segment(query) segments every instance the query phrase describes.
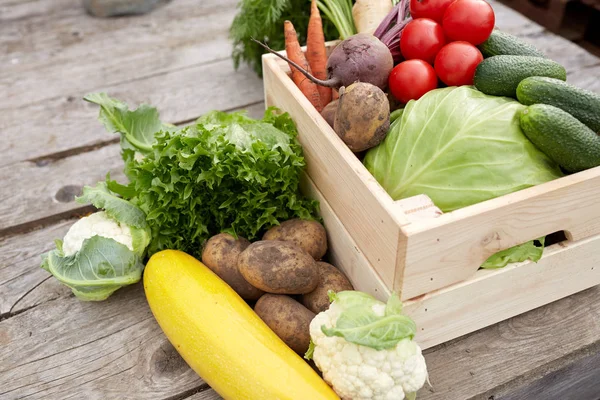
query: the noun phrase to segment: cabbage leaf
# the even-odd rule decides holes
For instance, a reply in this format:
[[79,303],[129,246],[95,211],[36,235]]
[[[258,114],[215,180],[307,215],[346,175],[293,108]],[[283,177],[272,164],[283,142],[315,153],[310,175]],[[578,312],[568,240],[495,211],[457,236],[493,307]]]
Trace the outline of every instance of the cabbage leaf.
[[562,176],[560,168],[532,144],[521,131],[518,117],[524,106],[512,99],[486,95],[468,86],[432,90],[417,101],[409,101],[400,118],[393,123],[387,136],[381,144],[367,152],[363,163],[394,200],[398,200],[420,194],[427,194],[444,213],[549,181]]

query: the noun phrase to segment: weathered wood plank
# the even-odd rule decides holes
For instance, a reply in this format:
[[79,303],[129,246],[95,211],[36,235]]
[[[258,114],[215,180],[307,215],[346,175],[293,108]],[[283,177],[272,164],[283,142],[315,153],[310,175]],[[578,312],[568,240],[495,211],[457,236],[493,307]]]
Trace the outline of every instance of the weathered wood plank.
[[192,392],[204,384],[199,377],[192,371],[169,343],[156,323],[147,305],[141,284],[119,290],[109,300],[102,302],[82,302],[73,297],[49,302],[18,315],[0,322],[0,398],[8,400],[26,397],[30,399],[138,399],[142,398],[163,399]]
[[[55,239],[62,238],[75,219],[71,219],[54,224],[32,232],[0,238],[0,311],[0,315],[20,312],[50,300],[70,295],[70,290],[53,279],[39,267],[41,254],[53,248]],[[74,215],[82,209],[82,205],[73,202],[71,197],[82,184],[91,184],[103,178],[104,171],[112,169],[116,177],[122,177],[119,171],[122,167],[117,144],[84,154],[67,158],[40,168],[46,168],[44,173],[40,176],[33,165],[27,174],[27,179],[18,179],[12,184],[20,185],[14,193],[27,193],[40,185],[47,190],[27,198],[25,206],[21,208],[6,209],[15,224],[27,220],[27,215],[32,212],[30,222],[36,222],[35,218],[57,218],[56,214]],[[56,188],[48,183],[53,181],[53,173],[63,173],[61,180],[55,182],[63,187],[72,187],[60,196],[64,203],[54,201]],[[264,104],[261,102],[245,109],[251,117],[260,118],[264,111]],[[19,196],[15,196],[13,205],[17,205]],[[25,185],[30,179],[34,179],[29,187]]]
[[[73,0],[55,0],[51,1],[41,0],[0,0],[0,21],[4,25],[10,21],[41,18],[55,18],[56,14],[69,13],[80,13],[77,7],[73,7]],[[0,41],[8,39],[7,37],[1,37]]]
[[[257,103],[263,99],[261,80],[248,68],[242,68],[235,73],[230,59],[226,59],[215,63],[193,67],[120,85],[98,88],[113,96],[128,102],[134,107],[143,102],[156,106],[161,112],[161,119],[176,123],[191,120],[212,109],[227,109],[238,108]],[[53,100],[52,104],[40,103],[21,108],[2,111],[0,119],[0,133],[4,139],[0,143],[0,151],[4,156],[0,162],[0,167],[8,165],[18,160],[32,159],[75,148],[95,145],[115,138],[115,136],[107,133],[97,120],[98,107],[87,103],[80,99],[70,97]],[[28,140],[22,140],[25,134]]]
[[[103,131],[99,125],[81,124],[82,114],[91,109],[79,99],[88,92],[102,90],[125,94],[136,104],[149,98],[149,93],[160,96],[165,103],[155,103],[169,120],[177,122],[191,118],[193,113],[178,119],[178,114],[185,110],[201,111],[194,106],[207,107],[210,102],[225,104],[233,99],[231,107],[256,102],[261,91],[260,80],[250,71],[244,68],[235,75],[230,58],[231,46],[227,39],[227,32],[235,11],[235,0],[203,2],[201,6],[195,0],[183,0],[151,14],[140,23],[135,18],[97,19],[84,15],[71,16],[72,20],[53,22],[58,26],[41,27],[31,20],[16,23],[0,24],[0,37],[13,37],[14,42],[0,42],[0,54],[7,53],[1,61],[4,68],[0,80],[4,95],[0,101],[0,133],[4,139],[0,144],[0,152],[5,155],[0,162],[0,166],[109,140],[110,134]],[[190,100],[177,103],[178,98],[169,93],[184,93]],[[218,78],[211,86],[206,86],[207,77]],[[32,42],[23,43],[24,38],[38,35]],[[213,73],[217,67],[225,81]],[[31,140],[22,141],[24,130]],[[245,97],[249,91],[255,95],[251,100]],[[6,32],[15,26],[16,32]]]
[[[12,312],[18,312],[42,302],[68,295],[70,290],[53,279],[48,279],[50,275],[39,267],[41,254],[50,250],[54,247],[53,240],[63,237],[73,221],[65,221],[27,234],[12,236],[0,239],[0,294],[0,316]],[[41,299],[37,294],[39,286],[49,282],[50,286],[42,289],[45,294]]]
[[497,400],[528,400],[537,398],[547,400],[577,399],[578,400],[600,400],[600,343],[582,353],[589,355],[577,359],[572,363],[563,368],[551,372],[530,383],[515,390],[512,388],[507,390],[508,394],[498,394],[493,397]]
[[200,392],[195,394],[189,397],[185,398],[185,400],[220,400],[222,399],[214,390],[210,389]]
[[[426,355],[432,388],[422,390],[419,394],[420,400],[456,400],[492,398],[502,388],[516,381],[521,385],[527,384],[518,378],[535,370],[546,371],[560,368],[568,363],[567,356],[589,346],[600,344],[600,287],[595,287],[588,290],[503,322],[441,346],[426,351]],[[580,399],[575,394],[570,398]]]
[[78,97],[88,91],[187,67],[230,57],[231,46],[227,39],[228,29],[235,12],[235,0],[211,0],[200,3],[194,0],[179,0],[156,10],[142,20],[135,18],[123,18],[101,19],[86,15],[82,6],[70,7],[80,13],[49,19],[43,22],[31,19],[0,24],[0,51],[0,61],[4,65],[0,82],[4,95],[0,101],[0,109],[15,108],[53,98],[73,96]]

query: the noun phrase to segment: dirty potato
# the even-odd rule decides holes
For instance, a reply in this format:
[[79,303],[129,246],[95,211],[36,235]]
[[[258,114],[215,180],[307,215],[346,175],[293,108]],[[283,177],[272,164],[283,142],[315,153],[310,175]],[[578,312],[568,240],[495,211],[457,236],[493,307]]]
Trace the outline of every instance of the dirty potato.
[[254,309],[260,318],[293,350],[299,354],[303,355],[308,349],[310,341],[309,324],[316,315],[298,302],[290,297],[285,295],[269,294],[264,294],[257,302]]
[[317,264],[309,254],[293,243],[281,241],[258,241],[247,247],[240,255],[238,262],[238,268],[245,280],[254,286],[266,292],[282,294],[302,294],[310,292],[317,286],[319,279]]
[[332,265],[324,262],[318,262],[319,278],[319,283],[315,290],[302,296],[302,303],[315,314],[327,310],[329,307],[330,303],[327,291],[332,290],[337,293],[338,292],[348,290],[353,290],[352,285],[343,273],[338,269]]
[[256,300],[265,292],[253,286],[245,280],[239,271],[237,265],[240,253],[250,245],[249,241],[241,237],[236,240],[232,235],[225,233],[221,233],[210,238],[206,244],[202,254],[202,262],[228,284],[243,298],[247,300]]
[[299,219],[293,219],[284,222],[277,226],[271,228],[263,235],[263,240],[276,240],[293,242],[312,256],[316,260],[320,260],[325,254],[327,250],[327,237],[325,229],[319,222]]
[[390,124],[390,105],[385,93],[379,88],[368,83],[357,82],[340,91],[340,97],[334,123],[334,130],[349,148],[354,152],[361,152],[377,145],[386,137]]

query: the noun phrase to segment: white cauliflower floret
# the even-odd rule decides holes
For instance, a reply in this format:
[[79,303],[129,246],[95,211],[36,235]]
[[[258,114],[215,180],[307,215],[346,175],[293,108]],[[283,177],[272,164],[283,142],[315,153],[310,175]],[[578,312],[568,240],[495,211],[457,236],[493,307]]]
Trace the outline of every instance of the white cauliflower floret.
[[120,223],[109,217],[105,211],[100,211],[80,219],[71,226],[64,238],[63,245],[63,249],[65,256],[71,256],[78,252],[81,248],[85,239],[89,239],[95,235],[113,239],[118,242],[126,246],[133,251],[133,241],[130,226]]
[[[409,394],[417,392],[424,384],[427,378],[427,370],[425,361],[420,348],[416,343],[408,338],[400,340],[394,348],[379,350],[369,347],[349,342],[342,337],[333,336],[329,337],[324,334],[320,327],[333,328],[343,310],[334,300],[328,310],[320,313],[313,319],[310,325],[310,335],[314,345],[313,361],[323,374],[323,377],[343,400],[403,400]],[[379,316],[385,316],[385,303],[372,305],[373,311]]]

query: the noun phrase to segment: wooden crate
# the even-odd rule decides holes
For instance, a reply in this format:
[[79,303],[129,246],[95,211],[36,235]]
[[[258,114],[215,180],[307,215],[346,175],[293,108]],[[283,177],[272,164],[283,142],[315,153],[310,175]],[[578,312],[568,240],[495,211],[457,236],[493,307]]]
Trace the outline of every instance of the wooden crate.
[[[394,201],[339,138],[288,77],[290,67],[274,55],[265,55],[263,59],[265,98],[268,106],[274,105],[289,113],[297,124],[307,163],[305,190],[321,201],[322,213],[329,232],[333,262],[343,269],[357,288],[384,299],[391,290],[398,292],[419,327],[419,339],[425,347],[430,347],[572,294],[600,283],[600,167],[448,213],[427,218],[431,213],[420,211],[426,218],[414,218],[415,213],[407,212],[411,199]],[[479,266],[491,255],[499,251],[557,231],[564,231],[569,240],[548,247],[539,263],[528,262],[515,264],[499,270],[479,270]]]

